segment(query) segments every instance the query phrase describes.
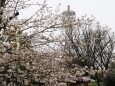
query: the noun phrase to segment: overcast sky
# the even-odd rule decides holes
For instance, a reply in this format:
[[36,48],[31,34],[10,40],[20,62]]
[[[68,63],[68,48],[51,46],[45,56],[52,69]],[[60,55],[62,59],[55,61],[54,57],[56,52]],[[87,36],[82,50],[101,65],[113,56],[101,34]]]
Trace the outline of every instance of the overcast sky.
[[[93,14],[96,18],[96,19],[102,23],[103,24],[107,25],[112,28],[112,31],[113,29],[115,33],[115,9],[114,11],[115,5],[115,0],[48,0],[47,3],[48,1],[48,5],[54,7],[58,6],[59,3],[61,3],[60,9],[62,9],[59,11],[63,11],[67,9],[67,5],[70,5],[72,10],[76,12],[76,17],[84,16],[86,13],[89,17],[90,16]],[[35,7],[31,7],[31,8],[26,10],[26,12],[24,11],[21,12],[20,17],[25,17],[29,16],[37,10],[37,8]],[[30,0],[33,1],[40,1],[38,0]]]

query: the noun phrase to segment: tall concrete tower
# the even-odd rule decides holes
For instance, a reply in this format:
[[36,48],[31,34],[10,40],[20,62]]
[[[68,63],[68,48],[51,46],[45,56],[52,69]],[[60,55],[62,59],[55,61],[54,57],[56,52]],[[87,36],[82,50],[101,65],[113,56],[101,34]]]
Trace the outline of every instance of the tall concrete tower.
[[67,10],[63,12],[63,18],[62,19],[63,23],[63,27],[66,29],[69,28],[67,29],[72,29],[75,23],[76,17],[75,11],[73,11],[71,10],[69,4],[67,7]]
[[65,36],[64,41],[64,46],[65,44],[64,48],[64,52],[68,52],[69,47],[71,50],[70,41],[69,37],[72,37],[72,34],[75,28],[76,15],[74,10],[73,12],[72,9],[71,11],[69,4],[67,7],[67,10],[62,13],[63,17],[62,18],[63,27],[64,31],[65,34],[63,35]]

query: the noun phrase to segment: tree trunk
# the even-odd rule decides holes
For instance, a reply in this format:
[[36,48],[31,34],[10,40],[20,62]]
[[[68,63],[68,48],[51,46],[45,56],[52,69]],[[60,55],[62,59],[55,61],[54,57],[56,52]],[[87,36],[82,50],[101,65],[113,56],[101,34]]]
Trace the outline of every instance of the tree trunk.
[[96,71],[96,75],[97,85],[100,86],[100,84],[99,81],[100,83],[99,78],[97,72]]

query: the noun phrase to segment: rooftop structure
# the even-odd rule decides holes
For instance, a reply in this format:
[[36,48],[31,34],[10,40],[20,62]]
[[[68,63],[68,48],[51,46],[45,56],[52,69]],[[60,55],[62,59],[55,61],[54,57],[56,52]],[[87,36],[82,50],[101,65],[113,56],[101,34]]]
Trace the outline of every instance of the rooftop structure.
[[75,12],[73,11],[71,11],[70,6],[69,4],[67,7],[67,10],[63,12],[63,15],[66,16],[75,16]]
[[73,28],[73,25],[76,19],[76,16],[75,11],[73,11],[71,10],[69,4],[67,7],[67,10],[62,13],[63,17],[62,18],[64,29],[66,26],[66,30],[69,26],[69,29],[71,25]]

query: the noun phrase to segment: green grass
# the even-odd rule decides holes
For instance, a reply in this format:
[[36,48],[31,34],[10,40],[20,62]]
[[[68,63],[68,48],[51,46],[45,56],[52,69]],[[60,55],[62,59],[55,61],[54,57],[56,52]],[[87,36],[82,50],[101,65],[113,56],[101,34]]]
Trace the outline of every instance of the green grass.
[[[97,83],[92,83],[88,86],[98,86]],[[99,85],[104,86],[104,83],[102,82],[99,83],[101,84]]]

